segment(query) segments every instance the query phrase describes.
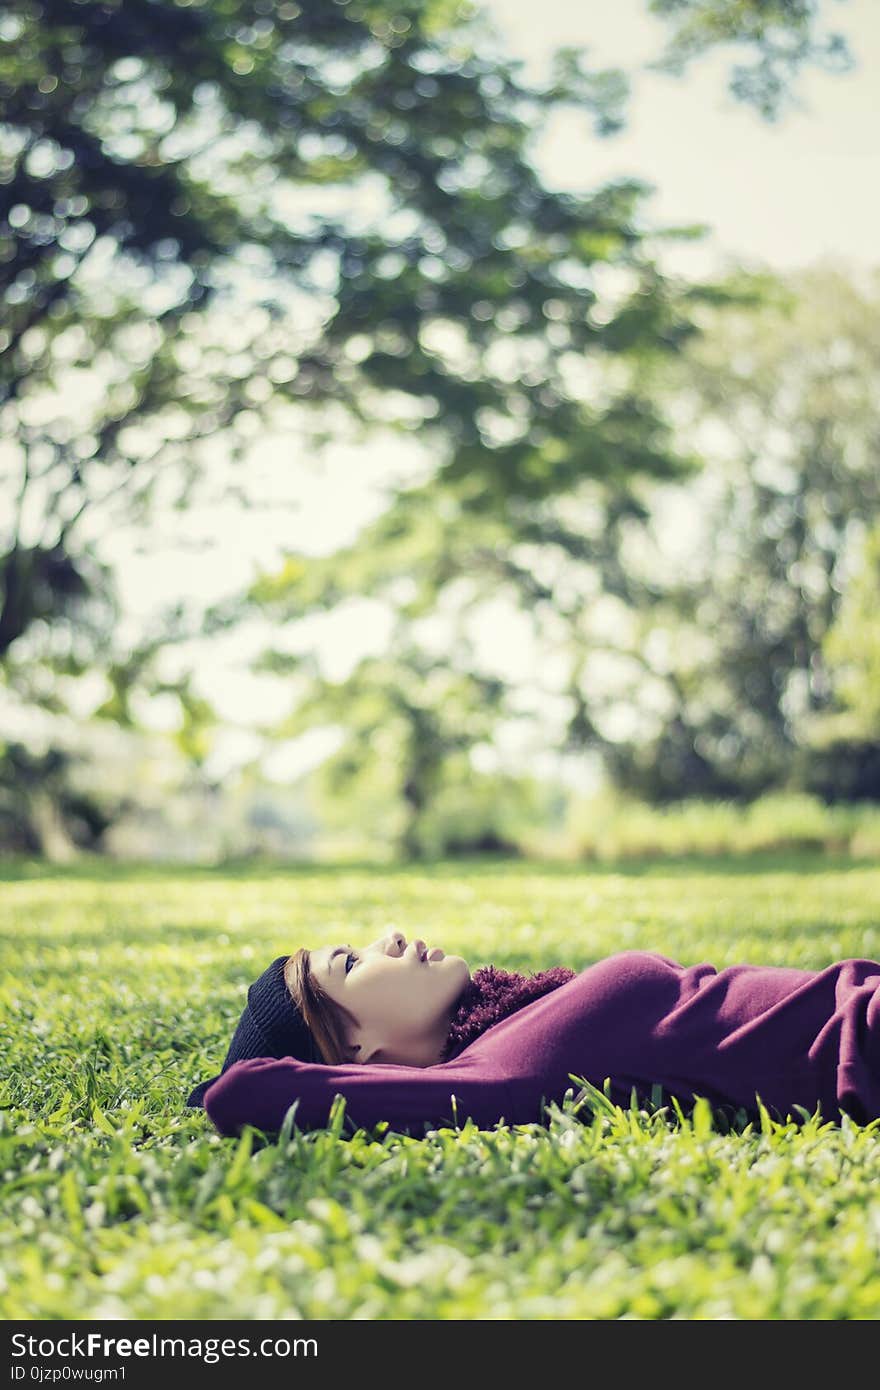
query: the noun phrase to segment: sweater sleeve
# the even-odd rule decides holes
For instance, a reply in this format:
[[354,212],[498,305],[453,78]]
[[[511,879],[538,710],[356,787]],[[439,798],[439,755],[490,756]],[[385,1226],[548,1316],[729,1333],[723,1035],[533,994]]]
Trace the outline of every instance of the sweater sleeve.
[[245,1123],[268,1132],[278,1132],[290,1107],[296,1103],[295,1123],[302,1130],[328,1127],[333,1101],[338,1094],[346,1100],[346,1116],[356,1127],[369,1128],[384,1120],[392,1130],[421,1136],[426,1129],[461,1124],[469,1117],[482,1129],[511,1118],[510,1082],[504,1073],[464,1053],[454,1060],[427,1068],[349,1064],[334,1066],[306,1063],[293,1058],[254,1058],[234,1064],[209,1087],[203,1100],[207,1114],[222,1135],[237,1134]]

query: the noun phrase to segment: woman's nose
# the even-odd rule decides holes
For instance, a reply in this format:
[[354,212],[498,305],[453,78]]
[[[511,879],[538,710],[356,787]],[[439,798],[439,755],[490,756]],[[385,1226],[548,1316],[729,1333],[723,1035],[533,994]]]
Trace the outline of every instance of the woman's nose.
[[382,938],[380,943],[386,954],[391,954],[397,956],[402,955],[405,949],[407,944],[405,935],[399,931],[392,931]]

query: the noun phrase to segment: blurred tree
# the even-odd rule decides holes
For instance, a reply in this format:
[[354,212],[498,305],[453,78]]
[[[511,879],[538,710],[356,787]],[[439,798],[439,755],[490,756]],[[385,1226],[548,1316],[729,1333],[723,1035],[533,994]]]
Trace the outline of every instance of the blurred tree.
[[[618,72],[589,73],[569,52],[546,89],[532,91],[517,81],[516,64],[476,53],[487,34],[467,6],[442,0],[282,6],[233,0],[219,8],[135,0],[125,6],[13,0],[2,16],[0,59],[0,249],[4,318],[0,400],[6,481],[14,502],[5,523],[0,654],[41,618],[47,623],[103,589],[92,556],[98,531],[142,517],[158,491],[165,504],[184,505],[211,440],[227,429],[231,453],[242,456],[259,417],[282,402],[343,403],[359,418],[415,428],[434,422],[450,471],[475,474],[475,488],[554,472],[554,449],[578,418],[555,381],[560,356],[588,345],[615,351],[649,332],[674,346],[688,329],[666,286],[646,262],[634,217],[643,187],[625,181],[580,198],[546,191],[526,158],[532,123],[566,101],[592,113],[600,134],[617,129],[626,86]],[[589,316],[598,301],[593,271],[610,262],[631,270],[631,295],[611,322]],[[650,406],[624,396],[598,415],[612,435],[630,425],[634,450],[650,454]],[[485,358],[518,328],[541,343],[530,369],[489,369]],[[486,454],[477,418],[491,410],[513,414],[518,440]]]
[[326,803],[345,801],[350,806],[376,795],[389,819],[386,835],[404,858],[420,858],[425,851],[424,825],[433,801],[455,757],[492,733],[503,701],[504,687],[498,679],[455,667],[424,652],[402,633],[384,657],[363,659],[346,679],[334,682],[321,676],[313,660],[289,661],[289,668],[298,669],[306,688],[294,711],[274,730],[278,737],[291,738],[317,725],[337,726],[345,735],[336,751],[320,765],[316,779],[318,796]]
[[[75,713],[77,681],[100,672],[104,698],[90,713],[95,731],[107,721],[134,735],[141,727],[139,704],[146,694],[175,697],[179,723],[165,736],[189,765],[192,780],[208,785],[200,773],[217,723],[213,708],[193,690],[194,671],[182,671],[172,680],[160,678],[155,669],[156,655],[189,637],[189,625],[179,605],[164,613],[135,640],[125,641],[126,625],[120,615],[111,582],[99,602],[95,592],[82,596],[75,612],[56,610],[51,623],[38,621],[14,654],[6,657],[6,684],[24,706],[41,713],[34,725],[41,750],[12,741],[0,759],[0,793],[5,807],[0,819],[0,850],[26,850],[53,860],[71,859],[78,849],[103,850],[105,830],[122,814],[132,809],[131,798],[103,789],[103,776],[84,776],[85,724]],[[91,758],[103,756],[92,748]]]
[[832,678],[839,703],[845,713],[839,721],[839,726],[862,736],[880,738],[880,626],[877,621],[880,610],[880,524],[875,524],[864,538],[861,565],[848,585],[834,624],[827,633],[823,645],[823,655]]
[[[113,579],[101,555],[102,537],[129,527],[143,544],[152,508],[185,507],[219,455],[241,463],[263,425],[290,420],[289,408],[321,407],[312,438],[319,444],[339,426],[331,401],[359,425],[415,431],[434,446],[441,475],[467,481],[467,506],[488,509],[567,487],[584,470],[676,472],[660,419],[632,373],[609,374],[602,391],[572,394],[565,382],[586,352],[623,364],[645,345],[672,353],[689,333],[687,297],[657,272],[638,214],[646,188],[626,179],[582,195],[545,189],[529,160],[529,141],[545,116],[567,103],[589,115],[599,136],[618,129],[627,87],[619,71],[591,72],[575,52],[562,52],[546,85],[529,88],[474,9],[455,0],[283,4],[246,0],[209,5],[10,0],[0,16],[0,430],[0,480],[9,502],[0,515],[0,675],[24,701],[58,708],[67,682],[101,669],[114,690],[101,711],[109,717],[160,676],[115,609]],[[184,596],[169,618],[176,637],[198,626]],[[248,479],[243,474],[237,498],[248,505]]]
[[[750,796],[770,786],[799,782],[817,790],[810,768],[841,699],[850,706],[849,733],[876,736],[868,617],[876,590],[874,550],[867,550],[866,568],[838,622],[861,540],[880,515],[880,414],[880,278],[875,274],[860,284],[841,270],[820,267],[786,279],[773,301],[754,311],[707,312],[705,335],[691,344],[669,384],[678,401],[681,433],[707,458],[701,494],[676,522],[681,546],[669,545],[660,508],[652,526],[658,544],[639,558],[637,573],[652,573],[659,593],[628,617],[626,649],[639,677],[627,692],[618,686],[614,698],[642,706],[643,735],[615,740],[589,729],[617,783],[653,799],[672,800],[686,794]],[[866,756],[865,746],[838,747],[839,788],[863,785],[852,766]]]
[[[850,591],[850,574],[862,535],[880,517],[880,473],[876,465],[880,360],[877,277],[860,284],[841,270],[822,266],[776,283],[768,277],[730,283],[729,294],[741,303],[702,311],[703,335],[653,369],[654,389],[665,395],[682,447],[709,460],[701,477],[680,490],[645,479],[585,478],[571,492],[528,502],[514,496],[491,514],[462,504],[456,479],[409,489],[349,546],[325,558],[290,555],[282,570],[256,583],[250,595],[274,620],[325,609],[357,595],[384,599],[404,623],[416,624],[456,605],[459,625],[448,649],[462,653],[466,614],[503,594],[519,604],[554,655],[568,661],[566,750],[598,754],[613,782],[650,800],[669,801],[690,795],[749,798],[774,785],[795,784],[836,796],[878,795],[880,757],[872,699],[874,649],[869,630],[876,599],[876,555],[869,544],[861,578]],[[847,725],[831,718],[843,702]]]
[[787,106],[796,104],[796,79],[802,68],[811,64],[831,73],[846,72],[854,64],[845,37],[837,32],[820,32],[820,22],[831,6],[821,0],[649,0],[649,10],[670,22],[672,33],[667,49],[653,66],[680,77],[692,62],[712,49],[733,47],[749,55],[752,62],[733,64],[729,86],[733,97],[755,107],[765,119],[774,120]]
[[827,801],[871,799],[880,801],[880,630],[876,619],[880,608],[880,523],[875,523],[865,536],[860,563],[845,591],[836,616],[823,641],[822,650],[834,697],[828,710],[811,718],[808,728],[808,744],[801,771],[802,780],[807,790],[821,794]]
[[[616,346],[563,362],[564,393],[570,404],[568,434],[550,442],[546,467],[542,450],[527,442],[520,456],[500,448],[487,430],[480,462],[471,474],[443,468],[423,483],[398,491],[383,514],[363,528],[351,544],[323,557],[289,552],[279,570],[262,575],[246,594],[215,609],[210,622],[228,626],[255,609],[286,635],[282,645],[264,656],[259,668],[281,674],[304,668],[284,647],[298,620],[356,599],[371,598],[386,603],[396,622],[387,662],[366,662],[372,686],[385,692],[370,703],[337,704],[337,721],[362,740],[368,730],[378,746],[401,684],[417,685],[423,676],[421,660],[412,657],[420,626],[444,612],[456,629],[443,658],[447,666],[493,687],[497,694],[478,720],[463,717],[454,742],[440,748],[431,792],[442,780],[442,764],[485,739],[508,710],[506,679],[476,656],[468,631],[468,618],[488,602],[506,599],[526,613],[538,638],[548,638],[568,663],[572,697],[587,653],[599,640],[593,618],[601,600],[612,595],[622,606],[642,609],[663,599],[666,591],[630,564],[624,553],[637,541],[650,514],[644,495],[647,485],[690,477],[698,466],[694,456],[672,452],[669,427],[656,407],[643,408],[655,389],[656,364],[667,361],[670,346],[650,314],[646,321],[632,322]],[[293,721],[281,724],[280,734],[328,722],[324,679],[312,668]],[[737,274],[721,285],[689,287],[691,302],[745,303],[763,292],[761,279]],[[362,764],[346,749],[334,762],[324,787],[352,805],[362,784]],[[423,796],[401,841],[405,853],[416,854],[430,816],[430,796]],[[406,776],[408,751],[398,747],[399,769],[387,764],[387,777]],[[498,476],[480,492],[474,485],[475,472],[488,481],[494,468]],[[605,413],[594,409],[607,393],[617,401]],[[573,747],[578,716],[574,715],[568,734]],[[623,405],[622,382],[632,387]],[[351,677],[358,688],[362,667]],[[626,314],[610,317],[619,327]],[[625,313],[639,315],[631,301]]]
[[44,754],[35,754],[20,743],[13,741],[0,746],[0,847],[7,851],[43,856],[56,863],[73,859],[80,849],[100,850],[103,835],[123,804],[108,797],[102,798],[73,787],[71,779],[71,764],[76,760],[62,750],[50,749]]

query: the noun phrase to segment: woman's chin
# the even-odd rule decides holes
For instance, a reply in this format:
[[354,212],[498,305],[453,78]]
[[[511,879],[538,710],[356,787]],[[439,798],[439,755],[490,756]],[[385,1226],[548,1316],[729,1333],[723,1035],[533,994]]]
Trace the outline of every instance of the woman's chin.
[[470,980],[471,976],[470,969],[466,960],[459,956],[450,956],[445,959],[455,968],[461,977],[463,984]]

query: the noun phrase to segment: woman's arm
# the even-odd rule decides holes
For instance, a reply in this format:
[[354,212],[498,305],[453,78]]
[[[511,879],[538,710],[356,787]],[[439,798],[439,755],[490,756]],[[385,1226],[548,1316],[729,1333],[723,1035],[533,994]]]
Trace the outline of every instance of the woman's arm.
[[464,1054],[449,1062],[427,1068],[349,1064],[336,1066],[306,1063],[293,1059],[255,1058],[233,1064],[206,1092],[204,1102],[207,1114],[222,1135],[236,1134],[245,1123],[268,1132],[278,1132],[290,1107],[298,1101],[294,1123],[303,1130],[327,1127],[335,1095],[345,1097],[347,1117],[358,1127],[369,1128],[384,1120],[393,1131],[423,1133],[425,1128],[438,1128],[471,1118],[480,1128],[489,1128],[503,1120],[515,1124],[509,1078],[497,1072],[487,1074],[486,1060]]

